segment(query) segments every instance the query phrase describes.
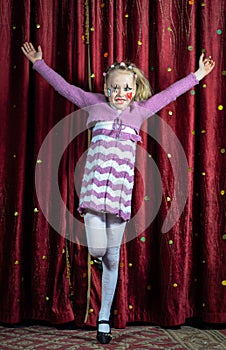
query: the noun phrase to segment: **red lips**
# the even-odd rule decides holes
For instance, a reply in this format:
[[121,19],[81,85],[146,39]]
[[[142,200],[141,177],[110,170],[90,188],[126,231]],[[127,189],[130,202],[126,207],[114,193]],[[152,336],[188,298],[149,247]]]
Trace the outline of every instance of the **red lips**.
[[116,98],[115,101],[127,101],[123,98]]

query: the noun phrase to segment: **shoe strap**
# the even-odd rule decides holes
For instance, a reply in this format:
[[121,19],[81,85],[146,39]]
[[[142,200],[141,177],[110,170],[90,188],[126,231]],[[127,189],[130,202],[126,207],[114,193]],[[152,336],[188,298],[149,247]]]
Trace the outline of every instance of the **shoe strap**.
[[108,320],[99,320],[101,321],[97,320],[97,324],[99,325],[102,324],[106,324],[110,325],[110,321]]

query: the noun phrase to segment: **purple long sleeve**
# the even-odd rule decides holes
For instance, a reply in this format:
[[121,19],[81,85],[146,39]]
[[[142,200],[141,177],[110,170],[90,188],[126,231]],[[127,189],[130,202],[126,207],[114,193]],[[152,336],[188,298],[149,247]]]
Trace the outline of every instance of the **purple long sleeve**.
[[146,108],[153,114],[157,112],[167,105],[173,101],[175,101],[178,97],[186,92],[197,84],[199,83],[194,73],[190,73],[189,75],[184,78],[181,79],[171,85],[166,89],[161,92],[154,95],[146,101],[142,101],[140,105],[141,105]]
[[[72,85],[67,82],[58,74],[53,70],[42,60],[37,60],[33,66],[33,67],[49,84],[53,86],[56,91],[79,107],[82,108],[86,107],[86,109],[89,113],[89,117],[86,126],[91,127],[98,121],[115,120],[118,116],[118,111],[110,106],[110,104],[106,102],[106,97],[102,94],[87,92],[78,87]],[[189,75],[173,84],[161,92],[154,95],[147,100],[135,102],[133,102],[133,108],[128,108],[123,111],[120,116],[122,123],[131,127],[138,131],[143,121],[151,116],[176,99],[194,86],[199,83],[194,73],[190,73]]]
[[57,92],[66,98],[77,106],[81,108],[98,103],[105,102],[106,100],[105,96],[102,94],[87,92],[78,87],[70,84],[63,78],[46,64],[43,60],[38,60],[33,64],[33,69],[37,71]]

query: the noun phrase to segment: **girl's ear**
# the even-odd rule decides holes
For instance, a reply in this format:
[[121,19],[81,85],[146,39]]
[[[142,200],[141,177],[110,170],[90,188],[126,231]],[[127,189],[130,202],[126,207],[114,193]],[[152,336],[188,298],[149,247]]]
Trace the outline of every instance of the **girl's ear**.
[[134,84],[132,92],[132,97],[134,98],[136,94],[136,90],[137,88],[136,84]]
[[104,93],[106,97],[110,97],[108,96],[108,92],[107,87],[105,82],[104,84]]

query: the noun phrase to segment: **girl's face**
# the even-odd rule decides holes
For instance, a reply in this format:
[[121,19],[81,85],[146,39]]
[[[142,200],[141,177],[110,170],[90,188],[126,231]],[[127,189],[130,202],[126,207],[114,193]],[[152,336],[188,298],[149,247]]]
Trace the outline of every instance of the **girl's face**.
[[104,86],[104,89],[105,95],[108,99],[112,107],[113,107],[119,110],[123,110],[126,109],[131,102],[136,92],[136,86],[135,79],[133,74],[127,71],[117,71],[117,70],[113,72],[108,76],[107,82]]

